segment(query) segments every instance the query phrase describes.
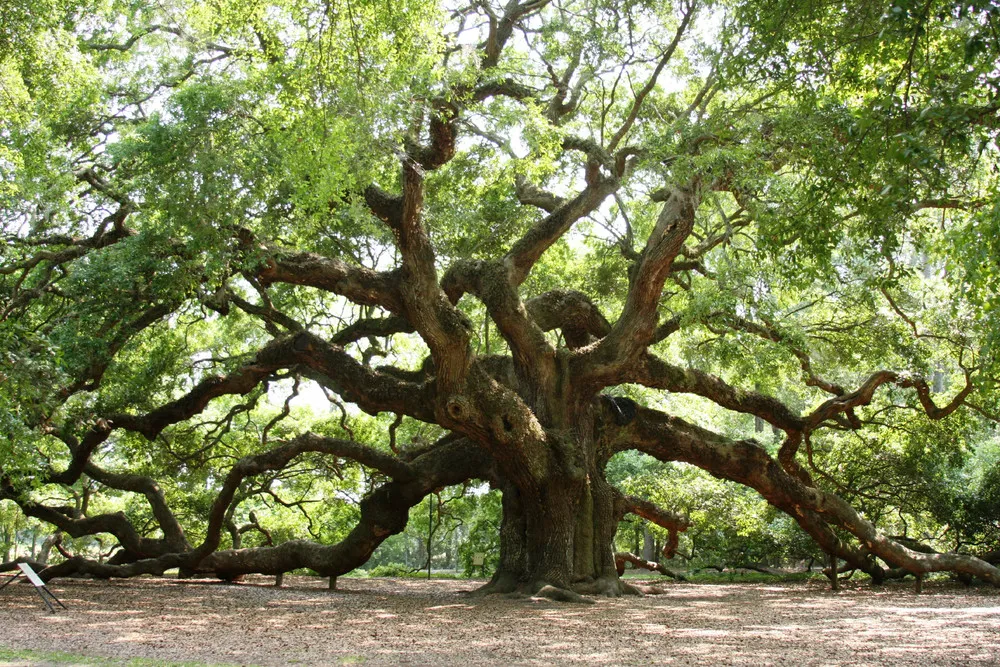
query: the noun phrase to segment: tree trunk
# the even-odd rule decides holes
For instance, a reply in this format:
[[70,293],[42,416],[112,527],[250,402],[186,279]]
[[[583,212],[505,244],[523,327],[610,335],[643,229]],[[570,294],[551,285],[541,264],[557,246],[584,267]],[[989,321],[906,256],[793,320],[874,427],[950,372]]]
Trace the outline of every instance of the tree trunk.
[[[589,465],[587,475],[558,473],[551,475],[535,489],[523,491],[510,484],[503,487],[503,517],[500,534],[500,562],[497,570],[484,592],[519,592],[533,594],[548,586],[568,591],[616,596],[624,592],[617,576],[613,548],[613,542],[618,522],[615,506],[615,494],[596,465]],[[579,454],[586,445],[586,441],[576,443],[575,454]]]
[[643,527],[643,536],[642,559],[648,562],[656,560],[655,544],[653,536],[649,529],[648,525],[644,524]]

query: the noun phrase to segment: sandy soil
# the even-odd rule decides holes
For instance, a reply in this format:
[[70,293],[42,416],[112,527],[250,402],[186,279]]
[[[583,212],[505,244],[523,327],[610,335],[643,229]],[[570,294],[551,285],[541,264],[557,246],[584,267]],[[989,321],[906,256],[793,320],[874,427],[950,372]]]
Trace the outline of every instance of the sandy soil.
[[268,665],[306,664],[425,665],[567,664],[904,665],[1000,664],[1000,590],[929,584],[921,596],[914,595],[910,586],[896,585],[874,588],[858,584],[836,594],[817,583],[766,585],[713,585],[665,584],[665,595],[599,601],[594,605],[574,605],[533,599],[473,598],[464,595],[476,582],[373,579],[340,579],[340,591],[327,592],[322,579],[286,578],[286,587],[276,590],[262,577],[240,585],[153,579],[107,582],[60,580],[50,588],[71,610],[49,615],[31,587],[15,584],[0,592],[0,647],[60,651],[94,656],[155,658],[159,660]]

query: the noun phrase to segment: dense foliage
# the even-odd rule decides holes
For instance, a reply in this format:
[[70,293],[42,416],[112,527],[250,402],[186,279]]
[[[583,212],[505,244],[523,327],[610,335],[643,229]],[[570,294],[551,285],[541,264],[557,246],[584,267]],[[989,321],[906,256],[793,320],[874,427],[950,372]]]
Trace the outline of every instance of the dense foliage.
[[232,0],[6,0],[0,35],[0,518],[3,542],[61,550],[44,576],[209,572],[225,577],[304,568],[335,577],[365,564],[426,563],[427,535],[442,564],[471,571],[473,554],[486,553],[494,590],[621,593],[614,553],[659,546],[696,566],[780,565],[833,554],[873,577],[952,570],[1000,583],[999,570],[978,559],[1000,548],[1000,458],[994,427],[1000,408],[1000,196],[1000,8],[985,0],[830,4],[809,0],[534,0],[499,2]]

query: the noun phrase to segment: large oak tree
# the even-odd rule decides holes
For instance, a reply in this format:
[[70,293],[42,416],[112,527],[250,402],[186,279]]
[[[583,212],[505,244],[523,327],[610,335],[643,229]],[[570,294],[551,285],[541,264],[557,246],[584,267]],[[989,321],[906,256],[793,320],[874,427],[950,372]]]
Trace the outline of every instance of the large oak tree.
[[[997,188],[1000,12],[991,2],[919,2],[516,0],[504,2],[225,0],[35,0],[6,6],[0,36],[0,192],[5,243],[1,269],[0,497],[72,537],[112,534],[120,548],[108,562],[71,554],[44,575],[129,576],[172,569],[230,577],[304,568],[332,577],[363,565],[383,539],[404,529],[410,508],[441,487],[478,479],[503,492],[500,563],[488,591],[538,590],[559,598],[623,592],[611,546],[620,517],[631,512],[677,533],[686,527],[683,516],[612,488],[604,468],[614,454],[632,449],[746,485],[791,517],[828,553],[880,580],[892,572],[956,571],[1000,584],[1000,570],[970,555],[921,553],[891,539],[843,498],[844,481],[822,466],[824,446],[848,433],[876,439],[902,431],[928,449],[949,449],[996,408]],[[354,526],[334,540],[291,540],[243,550],[238,510],[255,493],[281,498],[293,482],[281,475],[306,460],[312,475],[332,477],[360,464],[369,483]],[[293,395],[317,384],[340,409],[326,420],[295,417],[309,408]],[[89,501],[101,488],[131,497],[129,512],[102,511]],[[777,447],[733,435],[755,419],[781,436]]]

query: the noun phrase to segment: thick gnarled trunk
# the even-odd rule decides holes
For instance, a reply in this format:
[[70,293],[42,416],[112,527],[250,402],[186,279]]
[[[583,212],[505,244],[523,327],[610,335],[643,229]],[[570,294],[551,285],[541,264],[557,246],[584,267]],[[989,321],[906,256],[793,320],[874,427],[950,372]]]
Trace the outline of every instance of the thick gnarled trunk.
[[486,588],[485,592],[515,592],[535,593],[547,585],[581,592],[617,595],[622,592],[615,568],[612,544],[617,524],[613,496],[602,477],[593,477],[570,485],[564,480],[555,480],[545,488],[540,497],[525,500],[516,489],[508,488],[503,491],[503,518],[500,536],[500,563],[497,571]]
[[572,438],[561,438],[558,457],[553,456],[548,475],[526,490],[509,483],[503,487],[503,513],[500,562],[498,570],[485,590],[489,592],[524,592],[533,594],[548,586],[564,590],[616,595],[622,592],[615,567],[613,541],[620,513],[616,507],[617,495],[604,478],[603,461],[597,455],[593,430],[593,415],[587,410],[574,411],[575,427]]

